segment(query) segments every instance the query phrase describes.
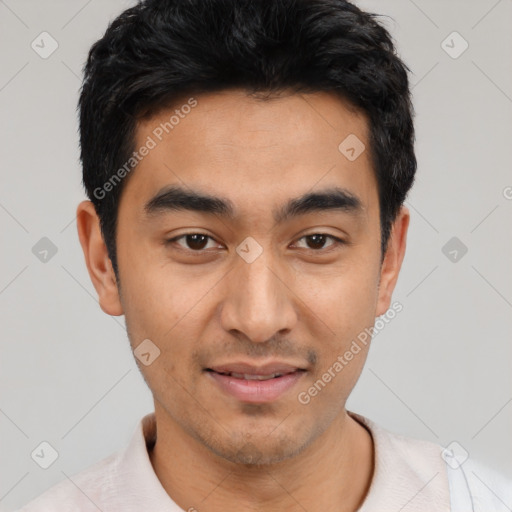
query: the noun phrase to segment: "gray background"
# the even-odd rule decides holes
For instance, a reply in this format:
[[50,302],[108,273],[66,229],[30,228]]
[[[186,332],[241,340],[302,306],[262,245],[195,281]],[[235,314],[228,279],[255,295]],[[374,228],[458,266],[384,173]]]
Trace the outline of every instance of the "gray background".
[[[398,43],[399,52],[410,67],[416,111],[418,171],[416,184],[407,202],[412,214],[406,258],[394,297],[403,304],[403,311],[375,337],[368,362],[348,408],[365,415],[393,431],[447,445],[456,440],[470,455],[512,477],[512,271],[512,175],[511,171],[512,93],[512,0],[366,0],[357,2],[361,7],[391,16],[384,21]],[[48,1],[0,0],[0,65],[1,153],[0,217],[2,248],[0,255],[1,386],[0,405],[0,510],[11,511],[51,486],[125,445],[142,415],[152,410],[152,398],[137,370],[126,336],[123,317],[108,317],[100,309],[86,270],[76,232],[75,207],[85,197],[80,185],[76,107],[82,65],[91,44],[103,34],[109,20],[133,3],[126,1]],[[47,469],[40,468],[30,454],[44,440],[58,451],[58,459]],[[45,30],[59,43],[56,51],[44,60],[30,45]],[[31,250],[45,236],[58,248],[42,262]],[[470,47],[455,59],[465,42],[453,33],[457,31]],[[455,246],[442,249],[455,236]]]

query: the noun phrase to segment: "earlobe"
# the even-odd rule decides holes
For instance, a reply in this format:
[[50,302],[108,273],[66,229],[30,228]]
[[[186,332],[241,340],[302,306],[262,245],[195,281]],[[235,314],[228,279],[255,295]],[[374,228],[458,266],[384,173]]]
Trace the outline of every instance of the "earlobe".
[[376,317],[384,314],[390,307],[392,296],[399,274],[405,253],[407,233],[410,219],[410,214],[407,207],[402,206],[398,215],[393,224],[384,260],[381,267],[379,288],[376,313]]
[[82,201],[77,208],[77,227],[79,239],[83,250],[87,268],[92,282],[97,292],[100,306],[103,311],[108,314],[114,316],[118,316],[124,314],[120,300],[118,288],[115,275],[101,231],[99,219],[93,204],[91,201]]

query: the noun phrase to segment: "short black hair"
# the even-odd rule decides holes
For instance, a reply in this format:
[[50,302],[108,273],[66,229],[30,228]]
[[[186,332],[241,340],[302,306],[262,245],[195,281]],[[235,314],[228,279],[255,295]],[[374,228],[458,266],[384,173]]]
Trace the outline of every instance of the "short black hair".
[[346,0],[144,0],[123,12],[110,23],[103,37],[92,45],[84,69],[84,79],[79,98],[81,160],[83,168],[83,183],[99,217],[102,233],[117,278],[116,233],[119,200],[127,178],[113,182],[114,174],[125,165],[134,151],[137,120],[154,114],[180,97],[237,88],[262,99],[287,90],[297,93],[334,92],[368,117],[370,153],[378,185],[381,233],[381,251],[384,258],[392,225],[413,183],[417,165],[414,150],[413,113],[406,66],[397,54],[391,36],[374,14],[365,12]]

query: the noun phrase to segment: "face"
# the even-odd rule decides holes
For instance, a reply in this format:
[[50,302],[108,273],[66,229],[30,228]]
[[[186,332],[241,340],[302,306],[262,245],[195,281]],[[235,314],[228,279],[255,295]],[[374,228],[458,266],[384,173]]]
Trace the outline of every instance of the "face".
[[[348,362],[344,356],[360,333],[388,308],[404,246],[397,235],[390,243],[390,254],[381,267],[378,189],[370,161],[367,120],[331,94],[286,95],[264,102],[249,97],[242,91],[197,95],[192,109],[174,106],[138,124],[136,147],[152,146],[126,181],[118,211],[117,247],[120,289],[111,284],[95,283],[103,309],[110,314],[124,314],[132,348],[149,339],[147,363],[138,365],[153,394],[157,416],[175,424],[214,453],[234,462],[277,462],[299,453],[314,441],[344,412],[345,403],[363,368],[368,348],[363,344]],[[350,135],[354,147],[354,136],[367,147],[356,159],[350,149],[338,147]],[[168,133],[161,129],[178,108],[180,112]],[[363,148],[355,145],[355,155]]]

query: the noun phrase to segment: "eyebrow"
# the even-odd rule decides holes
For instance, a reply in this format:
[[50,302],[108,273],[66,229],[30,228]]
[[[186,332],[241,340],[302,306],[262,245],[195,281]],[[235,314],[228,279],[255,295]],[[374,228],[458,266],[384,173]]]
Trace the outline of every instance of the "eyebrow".
[[[232,201],[224,197],[215,196],[177,186],[166,186],[157,193],[144,205],[144,210],[148,216],[152,216],[164,213],[168,211],[193,211],[206,214],[217,215],[233,220],[236,216],[236,210]],[[311,193],[306,193],[301,196],[288,200],[284,205],[277,209],[273,210],[274,221],[279,224],[296,217],[310,213],[335,210],[345,212],[354,215],[361,215],[364,209],[362,202],[359,197],[344,188],[332,187]]]

